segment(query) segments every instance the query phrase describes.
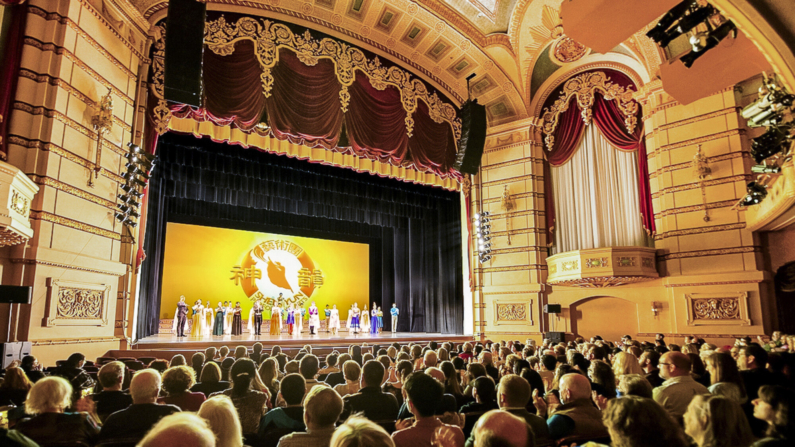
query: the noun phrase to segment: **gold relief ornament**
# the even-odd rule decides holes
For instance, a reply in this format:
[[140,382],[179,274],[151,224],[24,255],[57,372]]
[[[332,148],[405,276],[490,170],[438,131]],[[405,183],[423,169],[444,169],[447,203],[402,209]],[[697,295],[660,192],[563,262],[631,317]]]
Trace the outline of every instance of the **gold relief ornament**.
[[575,62],[585,56],[588,51],[587,47],[574,40],[566,36],[564,36],[555,43],[553,53],[557,60],[563,63]]
[[739,298],[697,298],[692,300],[692,306],[695,319],[702,320],[741,320]]
[[606,100],[617,100],[618,108],[624,116],[624,123],[629,134],[634,133],[637,122],[638,104],[633,98],[633,91],[610,82],[609,77],[602,71],[597,72],[585,73],[572,78],[565,82],[560,97],[543,112],[543,131],[546,135],[545,142],[548,150],[552,149],[554,142],[554,133],[558,125],[560,115],[568,110],[571,98],[576,98],[584,123],[590,124],[592,117],[592,108],[596,92],[600,92]]
[[231,269],[231,280],[237,285],[241,286],[246,296],[253,301],[261,299],[268,305],[274,305],[274,298],[281,294],[284,303],[302,305],[325,283],[323,273],[315,264],[307,252],[294,242],[278,239],[263,242],[255,246],[245,254],[242,262]]
[[12,190],[10,209],[16,212],[26,218],[28,218],[30,209],[29,204],[29,200],[17,191],[16,190]]
[[61,288],[58,293],[57,314],[57,318],[84,319],[95,319],[102,318],[101,311],[102,311],[103,291],[94,289],[68,288]]
[[160,136],[167,132],[172,115],[164,96],[164,69],[165,47],[166,30],[164,25],[159,25],[155,30],[156,37],[154,43],[155,50],[152,59],[152,80],[151,87],[153,95],[158,99],[157,104],[153,110],[153,119],[155,130]]
[[526,305],[522,304],[497,304],[497,319],[501,321],[521,321],[527,319],[527,309]]

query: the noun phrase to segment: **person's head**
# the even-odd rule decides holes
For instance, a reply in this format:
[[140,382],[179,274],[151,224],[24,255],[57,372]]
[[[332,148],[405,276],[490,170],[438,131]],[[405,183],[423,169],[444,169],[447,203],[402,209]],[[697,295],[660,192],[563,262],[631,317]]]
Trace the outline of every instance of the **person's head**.
[[497,395],[497,402],[501,408],[510,408],[525,407],[530,399],[531,395],[531,388],[528,382],[518,375],[510,374],[501,378]]
[[240,308],[241,307],[241,303],[239,302],[240,301],[236,302],[236,308]]
[[253,345],[253,352],[258,354],[262,352],[263,348],[263,345],[260,343],[258,342]]
[[72,353],[65,362],[65,367],[73,369],[82,368],[85,361],[85,356],[80,353]]
[[493,357],[491,352],[487,351],[482,351],[480,354],[480,361],[485,365],[492,365],[493,363]]
[[302,375],[298,374],[288,374],[282,379],[280,387],[280,393],[285,401],[289,405],[300,405],[304,397],[306,390],[306,382]]
[[555,356],[549,355],[544,355],[541,359],[541,364],[545,371],[554,371],[556,367],[557,363],[557,360]]
[[671,378],[690,375],[691,361],[687,355],[677,351],[669,351],[661,356],[659,363],[660,377],[666,380]]
[[609,400],[606,408],[602,415],[603,422],[607,428],[611,438],[613,447],[684,447],[689,445],[685,440],[683,431],[670,415],[658,404],[654,400],[635,396],[628,396]]
[[161,386],[161,376],[159,372],[153,369],[145,369],[136,372],[132,378],[129,389],[130,394],[135,404],[155,403],[158,397]]
[[230,378],[233,383],[232,390],[233,396],[243,396],[249,391],[251,384],[255,379],[256,371],[256,366],[252,359],[246,358],[241,358],[234,361],[230,371]]
[[720,447],[744,446],[751,445],[753,438],[749,423],[743,411],[738,403],[724,396],[718,395],[696,395],[691,401],[684,416],[685,432],[694,439],[699,446]]
[[326,356],[325,363],[326,361],[326,366],[330,368],[335,367],[336,367],[338,363],[338,359],[339,355],[337,353],[333,352]]
[[27,355],[22,358],[20,367],[21,366],[24,370],[29,371],[37,368],[39,365],[38,361],[35,356]]
[[352,360],[347,360],[343,365],[342,372],[344,377],[346,381],[352,382],[359,381],[361,373],[361,368],[357,362]]
[[741,377],[737,366],[737,362],[733,359],[729,353],[719,352],[714,352],[706,356],[704,363],[706,369],[710,377],[711,384],[725,382],[734,383],[740,387],[745,395],[744,382]]
[[406,390],[409,410],[417,417],[428,417],[433,416],[436,407],[442,398],[444,393],[444,389],[441,383],[426,374],[419,372],[415,372],[410,375],[404,385],[404,389]]
[[430,350],[425,353],[424,358],[424,363],[425,367],[436,367],[438,362],[438,358],[436,352],[432,351],[434,350]]
[[33,385],[28,394],[25,404],[25,412],[30,415],[36,415],[46,413],[61,413],[70,406],[73,389],[68,381],[60,377],[47,377],[40,380]]
[[186,298],[183,294],[181,297],[180,295],[179,301],[180,303],[184,303],[186,299]]
[[235,348],[234,355],[235,359],[239,359],[248,357],[248,352],[246,347],[244,346],[238,346]]
[[595,360],[589,365],[588,375],[593,382],[601,386],[606,394],[606,397],[610,398],[615,397],[615,389],[616,377],[610,365],[603,361]]
[[376,360],[370,360],[363,365],[361,376],[361,383],[362,387],[380,387],[384,377],[385,369],[382,363]]
[[200,370],[205,361],[205,354],[200,352],[199,352],[192,354],[191,360],[191,364],[194,369],[199,370]]
[[613,359],[613,371],[617,378],[624,374],[640,374],[642,371],[637,358],[633,354],[623,351],[616,354]]
[[479,403],[488,403],[494,401],[496,388],[493,380],[489,375],[476,378],[472,384],[473,388],[473,395]]
[[219,366],[214,362],[209,362],[204,365],[201,371],[200,378],[200,382],[205,383],[218,383],[221,379],[221,371]]
[[170,396],[180,394],[188,391],[195,383],[195,371],[191,368],[183,365],[172,367],[165,371],[162,376],[162,386],[164,391]]
[[169,363],[169,367],[179,366],[184,365],[186,365],[186,360],[184,356],[180,354],[176,354],[178,355],[173,356]]
[[645,350],[641,355],[639,359],[640,366],[644,369],[651,371],[658,368],[658,365],[660,360],[661,354],[654,350]]
[[276,380],[278,380],[278,363],[275,358],[269,357],[263,361],[259,368],[260,377],[264,384],[268,386],[274,386]]
[[318,372],[319,368],[319,363],[318,359],[315,355],[309,354],[300,359],[300,363],[299,370],[301,374],[305,380],[310,380],[314,379]]
[[218,351],[221,358],[224,358],[228,356],[229,352],[229,348],[226,346],[222,346]]
[[242,429],[238,414],[230,397],[223,395],[216,395],[203,402],[198,412],[198,416],[206,420],[210,428],[215,435],[217,442],[217,447],[243,447],[243,442]]
[[741,346],[738,353],[739,355],[737,363],[740,370],[747,370],[766,367],[768,359],[768,353],[759,344],[751,343],[744,346]]
[[333,428],[342,412],[343,408],[343,403],[342,399],[337,392],[327,387],[315,386],[307,394],[304,403],[304,421],[306,426],[311,429]]
[[767,432],[768,436],[777,437],[783,437],[787,439],[791,439],[795,438],[795,408],[795,392],[781,386],[777,386],[763,385],[759,390],[759,397],[752,402],[754,406],[753,416],[768,423],[769,427]]
[[475,440],[474,447],[507,446],[530,446],[534,445],[532,431],[525,420],[505,411],[497,410],[491,410],[482,415],[478,420],[473,430]]
[[588,378],[580,374],[574,373],[563,375],[559,382],[559,390],[561,403],[568,403],[583,399],[591,399],[591,386]]
[[136,447],[216,447],[216,436],[211,429],[207,421],[195,413],[187,412],[178,412],[165,417],[155,424],[142,440],[138,443]]
[[[119,361],[113,361],[103,365],[98,372],[97,379],[104,390],[120,390],[124,379],[125,365]],[[5,379],[8,380],[8,374]]]
[[367,447],[371,446],[388,447],[395,447],[394,442],[387,431],[379,425],[361,416],[352,416],[346,420],[343,424],[336,428],[330,442],[330,447]]
[[653,398],[653,389],[649,381],[644,376],[637,374],[626,374],[621,377],[618,387],[623,396],[632,395],[647,398]]

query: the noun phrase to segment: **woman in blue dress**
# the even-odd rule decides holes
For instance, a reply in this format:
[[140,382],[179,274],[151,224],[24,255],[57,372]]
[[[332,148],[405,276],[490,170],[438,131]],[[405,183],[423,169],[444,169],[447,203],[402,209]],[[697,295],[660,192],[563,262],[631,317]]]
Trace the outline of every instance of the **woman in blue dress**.
[[213,336],[224,336],[224,325],[226,308],[225,308],[220,301],[216,309],[216,313],[213,330]]
[[371,313],[372,315],[370,321],[371,322],[370,327],[370,333],[375,335],[378,331],[379,324],[377,315],[376,308],[374,307]]
[[295,309],[293,304],[290,304],[290,306],[288,309],[287,314],[287,318],[286,322],[288,329],[288,334],[295,335],[294,333],[295,317]]

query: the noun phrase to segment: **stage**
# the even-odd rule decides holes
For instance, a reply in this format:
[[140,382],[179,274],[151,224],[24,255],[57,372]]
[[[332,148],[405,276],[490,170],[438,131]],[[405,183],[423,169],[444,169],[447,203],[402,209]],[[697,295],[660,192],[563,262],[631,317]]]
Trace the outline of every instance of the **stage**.
[[306,330],[295,337],[285,333],[278,335],[269,335],[263,330],[262,336],[251,335],[247,332],[239,336],[206,336],[202,338],[190,337],[177,337],[170,333],[162,333],[140,339],[130,350],[114,350],[106,352],[105,357],[127,358],[152,357],[169,359],[176,354],[182,354],[189,359],[192,354],[212,346],[218,348],[226,345],[232,353],[237,346],[246,346],[250,351],[256,342],[262,343],[264,352],[269,352],[273,346],[278,345],[287,355],[294,355],[305,345],[311,345],[315,354],[323,356],[336,349],[341,352],[347,351],[348,345],[365,343],[369,346],[378,345],[384,348],[395,342],[400,344],[417,343],[424,345],[431,341],[462,343],[473,340],[472,336],[460,334],[448,334],[416,332],[393,332],[386,331],[380,334],[339,332],[335,337],[324,331],[312,335]]

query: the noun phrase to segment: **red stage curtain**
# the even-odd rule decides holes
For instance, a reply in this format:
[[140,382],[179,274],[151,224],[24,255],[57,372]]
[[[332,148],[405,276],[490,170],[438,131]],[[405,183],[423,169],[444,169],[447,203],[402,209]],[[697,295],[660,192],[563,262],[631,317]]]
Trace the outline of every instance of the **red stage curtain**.
[[204,51],[204,73],[205,105],[207,110],[212,111],[215,123],[221,125],[228,125],[232,123],[243,130],[249,130],[259,123],[263,111],[265,107],[265,99],[260,79],[262,69],[255,55],[253,42],[246,40],[236,43],[235,52],[227,56],[220,56],[210,51]]
[[448,149],[455,146],[454,136],[450,125],[444,122],[438,124],[430,118],[429,109],[426,103],[418,100],[416,110],[413,115],[414,124],[413,135],[409,140],[409,151],[412,156],[412,163],[420,170],[431,170],[435,172],[450,172],[455,160],[455,152]]

